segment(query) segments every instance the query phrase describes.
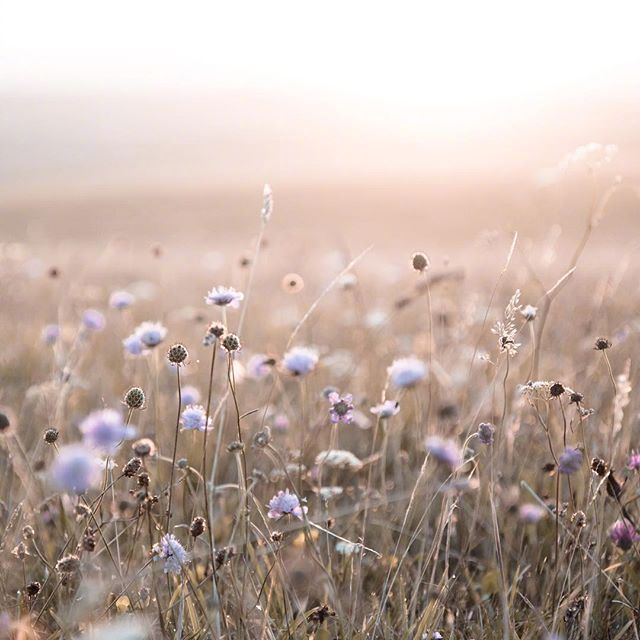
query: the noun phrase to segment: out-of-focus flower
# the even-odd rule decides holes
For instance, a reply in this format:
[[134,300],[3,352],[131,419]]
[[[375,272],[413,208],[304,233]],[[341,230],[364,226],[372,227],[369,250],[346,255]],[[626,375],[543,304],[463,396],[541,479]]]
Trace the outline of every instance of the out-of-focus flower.
[[204,431],[211,428],[211,418],[210,416],[207,425],[206,409],[201,405],[188,405],[182,412],[180,421],[184,430],[193,430]]
[[131,615],[127,615],[126,619],[92,626],[80,635],[74,636],[74,640],[103,640],[108,637],[114,640],[148,640],[149,636],[148,627],[143,620],[137,619]]
[[427,369],[426,364],[415,356],[408,357],[397,359],[388,367],[387,372],[391,381],[396,387],[405,388],[413,387],[423,380],[427,374]]
[[99,482],[101,476],[100,461],[79,443],[61,447],[57,456],[53,462],[49,472],[52,483],[58,490],[71,493],[82,494]]
[[206,303],[210,305],[222,306],[224,307],[228,306],[232,308],[238,308],[240,303],[244,298],[244,294],[231,287],[218,286],[209,291],[205,299]]
[[267,514],[270,519],[278,519],[288,514],[296,517],[302,520],[304,515],[308,510],[306,506],[301,506],[299,499],[295,494],[291,494],[288,489],[278,492],[270,501],[268,506],[269,510]]
[[119,412],[112,409],[103,409],[91,413],[79,424],[79,429],[83,436],[83,443],[91,448],[109,455],[115,454],[119,446],[124,440],[132,438],[135,434],[135,428],[124,423],[122,416]]
[[534,320],[537,316],[538,308],[533,305],[527,304],[520,311],[520,313],[525,320],[529,322]]
[[331,404],[329,411],[330,421],[334,424],[341,422],[348,424],[352,422],[353,418],[353,398],[351,394],[346,394],[342,397],[335,391],[328,394],[328,399]]
[[438,436],[430,436],[425,442],[426,450],[437,460],[453,468],[460,466],[463,461],[463,455],[457,443],[450,439],[445,439]]
[[121,310],[127,309],[132,306],[135,301],[135,296],[127,291],[122,290],[118,290],[111,293],[109,300],[109,306],[114,309]]
[[42,339],[45,344],[51,346],[55,344],[58,340],[60,336],[61,332],[59,325],[55,324],[46,325],[42,331]]
[[88,331],[98,332],[102,331],[106,325],[106,321],[104,315],[99,311],[95,309],[86,309],[82,315],[82,324]]
[[492,445],[494,440],[494,436],[495,428],[492,424],[488,423],[480,423],[478,427],[477,435],[481,443],[487,445]]
[[158,543],[153,545],[152,550],[155,560],[164,560],[164,573],[181,573],[182,567],[190,561],[190,555],[173,534],[165,534]]
[[199,403],[201,398],[200,391],[196,387],[188,385],[182,388],[181,394],[182,398],[182,402],[186,405],[190,405]]
[[628,469],[636,470],[640,469],[640,453],[636,452],[632,452],[629,457],[627,465]]
[[146,351],[146,347],[138,335],[134,333],[129,336],[122,341],[123,346],[125,350],[129,355],[136,356],[142,355]]
[[355,543],[341,540],[336,543],[335,548],[336,552],[342,555],[349,556],[360,551],[362,549],[362,545]]
[[520,506],[519,511],[519,518],[524,522],[530,524],[534,524],[538,522],[548,514],[545,509],[539,505],[532,503],[527,503]]
[[273,427],[274,431],[282,433],[286,432],[289,428],[290,425],[288,417],[284,414],[280,413],[275,416],[273,420]]
[[283,367],[290,373],[296,376],[301,376],[313,371],[319,360],[317,352],[313,349],[305,347],[295,347],[284,354],[282,361]]
[[570,475],[576,472],[581,468],[583,460],[583,454],[579,449],[573,448],[566,448],[564,452],[560,455],[558,463],[558,472],[565,474]]
[[609,532],[609,537],[617,546],[624,550],[628,550],[632,547],[633,543],[639,540],[640,536],[632,523],[626,519],[619,519],[611,525]]
[[341,469],[347,469],[353,471],[359,471],[363,466],[363,462],[349,450],[333,449],[319,452],[315,459],[315,465],[318,466],[325,465],[329,467]]
[[270,371],[270,365],[273,361],[270,357],[264,354],[254,354],[247,363],[247,375],[254,380],[259,380],[267,376]]
[[399,402],[390,400],[387,400],[382,403],[370,408],[371,413],[375,414],[381,419],[385,419],[389,418],[398,414],[400,410]]
[[134,333],[145,347],[150,348],[156,347],[163,342],[167,334],[167,330],[160,322],[154,322],[146,321],[137,326]]

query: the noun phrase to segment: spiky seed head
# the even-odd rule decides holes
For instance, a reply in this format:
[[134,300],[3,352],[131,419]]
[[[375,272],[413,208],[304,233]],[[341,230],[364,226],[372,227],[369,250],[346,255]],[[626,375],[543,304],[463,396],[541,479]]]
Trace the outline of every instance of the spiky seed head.
[[190,533],[193,538],[197,538],[205,532],[206,528],[206,522],[204,517],[200,516],[195,516],[190,526]]
[[598,337],[595,342],[595,347],[593,347],[597,350],[606,350],[612,347],[612,343],[608,338],[604,337]]
[[40,592],[41,586],[40,582],[34,581],[27,584],[25,588],[25,592],[28,597],[32,598],[36,596]]
[[139,457],[134,457],[127,462],[123,469],[123,475],[130,478],[136,475],[140,470],[142,466],[142,461]]
[[124,400],[126,405],[131,409],[139,409],[143,407],[145,402],[145,395],[143,389],[139,387],[132,387],[126,392]]
[[412,257],[412,265],[413,269],[419,272],[423,272],[429,268],[430,264],[429,260],[426,254],[422,252],[415,252]]
[[46,443],[50,444],[54,444],[58,440],[59,436],[59,431],[55,428],[52,427],[45,430],[43,438]]
[[185,346],[181,344],[175,344],[171,346],[168,352],[168,358],[171,363],[177,364],[181,364],[186,360],[188,356],[188,352]]
[[222,339],[222,345],[225,350],[230,353],[234,352],[239,350],[241,346],[240,341],[237,335],[231,333],[227,333]]

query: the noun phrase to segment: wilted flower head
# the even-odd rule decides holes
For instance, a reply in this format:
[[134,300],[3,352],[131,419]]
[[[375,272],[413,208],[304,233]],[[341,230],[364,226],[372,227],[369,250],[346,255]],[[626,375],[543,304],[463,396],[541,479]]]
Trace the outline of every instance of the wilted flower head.
[[381,419],[386,419],[390,417],[394,416],[398,414],[400,410],[399,402],[390,400],[386,400],[386,401],[373,407],[371,407],[370,411]]
[[70,493],[83,494],[98,483],[101,476],[100,461],[83,446],[78,443],[61,447],[53,462],[49,472],[52,483],[58,490]]
[[477,434],[479,439],[482,444],[489,445],[493,444],[494,438],[495,427],[490,423],[479,423]]
[[425,442],[426,450],[438,461],[448,465],[453,468],[460,466],[463,461],[463,455],[457,443],[450,439],[445,439],[438,436],[429,436]]
[[164,573],[181,573],[182,567],[190,561],[190,555],[173,534],[165,534],[158,543],[153,545],[152,550],[155,560],[164,560]]
[[331,404],[329,411],[330,421],[335,424],[341,422],[348,424],[352,422],[353,418],[353,398],[351,394],[345,394],[344,396],[340,396],[337,392],[332,392],[328,395],[328,399]]
[[188,385],[182,388],[181,394],[183,403],[186,405],[196,404],[200,401],[201,397],[200,391],[196,387]]
[[93,309],[86,309],[82,315],[82,324],[87,330],[97,332],[101,331],[105,328],[106,322],[104,315],[100,311]]
[[156,347],[163,342],[167,334],[167,330],[161,323],[145,321],[136,327],[134,333],[139,339],[145,347],[150,348]]
[[298,497],[294,494],[289,493],[288,488],[283,491],[279,491],[270,501],[268,506],[269,510],[267,514],[269,518],[278,519],[288,514],[303,520],[303,516],[308,510],[306,506],[301,506]]
[[582,465],[583,455],[579,449],[573,448],[566,448],[564,452],[560,455],[558,463],[558,472],[565,474],[570,475],[578,471]]
[[103,409],[91,413],[79,424],[79,429],[83,436],[83,443],[93,449],[111,455],[115,453],[123,440],[132,438],[135,434],[135,429],[125,424],[120,413],[111,409]]
[[113,292],[110,296],[109,301],[109,306],[114,309],[121,310],[129,308],[135,301],[135,296],[127,291],[122,290],[118,290]]
[[427,369],[426,364],[415,356],[411,356],[394,360],[392,364],[388,367],[387,372],[393,384],[397,387],[405,388],[414,386],[424,379],[427,374]]
[[632,523],[626,519],[619,519],[611,525],[609,532],[609,537],[617,546],[624,550],[628,550],[632,547],[633,543],[639,540],[640,536]]
[[532,503],[527,503],[520,506],[519,511],[519,518],[524,522],[530,524],[534,524],[536,523],[546,516],[547,513],[545,509],[539,505]]
[[209,418],[207,425],[206,409],[201,405],[188,405],[182,412],[180,421],[184,430],[193,430],[204,431],[211,428],[211,418]]
[[244,298],[244,294],[231,287],[218,286],[209,291],[205,299],[206,303],[210,305],[223,306],[228,306],[232,308],[238,308],[240,303]]
[[126,352],[130,355],[137,356],[142,355],[146,351],[146,347],[138,335],[134,333],[129,336],[122,341],[123,346]]
[[316,367],[319,358],[317,352],[313,349],[305,347],[295,347],[284,354],[282,361],[282,366],[293,375],[300,376],[304,375],[312,371]]
[[60,336],[61,332],[59,325],[55,324],[46,325],[42,331],[42,339],[44,343],[50,346],[55,344],[58,340]]

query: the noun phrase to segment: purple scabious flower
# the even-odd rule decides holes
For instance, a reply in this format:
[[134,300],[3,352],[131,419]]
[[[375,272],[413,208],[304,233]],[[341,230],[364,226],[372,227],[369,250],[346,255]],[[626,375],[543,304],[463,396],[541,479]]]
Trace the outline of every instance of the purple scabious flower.
[[247,363],[246,367],[248,376],[254,380],[259,380],[269,375],[270,369],[268,362],[274,363],[266,354],[254,354]]
[[181,573],[183,566],[190,561],[190,555],[173,534],[165,534],[158,543],[153,545],[152,550],[155,560],[164,560],[164,573]]
[[65,445],[60,449],[57,456],[53,462],[49,472],[50,479],[55,487],[59,490],[69,493],[82,494],[99,483],[101,475],[101,467],[99,459],[93,455],[81,444]]
[[207,425],[206,409],[201,405],[188,405],[182,412],[180,421],[184,430],[193,430],[204,431],[211,428],[211,419],[210,417]]
[[328,394],[328,399],[331,404],[329,411],[329,414],[331,423],[336,424],[340,422],[347,424],[351,423],[353,419],[353,398],[351,394],[345,394],[344,396],[340,396],[337,392],[334,391]]
[[371,407],[370,412],[375,415],[376,415],[381,419],[385,419],[389,418],[398,414],[400,410],[399,402],[390,400],[383,401],[384,402],[373,407]]
[[405,388],[413,387],[425,378],[427,374],[427,369],[424,362],[414,356],[394,360],[392,364],[388,367],[387,372],[391,381],[396,387]]
[[55,324],[50,324],[45,326],[42,332],[42,339],[45,344],[51,346],[55,344],[58,340],[60,336],[61,332],[59,325]]
[[86,309],[82,315],[82,324],[88,331],[98,332],[102,331],[106,325],[106,320],[103,314],[99,311],[95,309]]
[[640,469],[640,453],[631,451],[633,452],[630,455],[628,460],[627,467],[632,470],[636,470]]
[[129,439],[135,436],[135,428],[124,423],[122,416],[119,412],[112,409],[104,409],[92,412],[80,423],[79,429],[83,436],[83,443],[93,449],[104,453],[108,455],[113,455],[124,440]]
[[579,449],[573,448],[566,448],[564,452],[560,456],[558,463],[558,472],[565,474],[570,475],[578,471],[582,465],[583,457],[582,453]]
[[477,431],[477,435],[481,443],[485,445],[492,445],[494,440],[494,436],[495,428],[491,423],[480,423]]
[[231,287],[218,286],[209,291],[205,298],[206,304],[225,307],[238,308],[240,303],[244,298],[244,294]]
[[145,321],[136,327],[134,333],[139,339],[145,347],[150,348],[156,347],[163,342],[167,334],[167,330],[161,323]]
[[519,507],[519,511],[518,511],[520,520],[528,524],[534,524],[538,522],[548,514],[545,509],[539,505],[532,503],[525,503]]
[[279,491],[270,501],[269,506],[268,517],[274,519],[278,519],[288,514],[296,517],[302,520],[304,515],[308,510],[306,506],[301,506],[298,497],[294,494],[289,493],[288,489]]
[[426,439],[425,445],[426,449],[436,460],[449,466],[455,468],[461,465],[463,461],[463,455],[457,443],[450,439],[445,439],[438,436],[432,436]]
[[295,347],[284,354],[282,361],[282,366],[293,375],[297,376],[301,376],[313,371],[318,362],[318,353],[313,349],[305,347]]
[[625,551],[631,548],[634,542],[639,540],[640,536],[632,523],[626,519],[619,519],[611,525],[609,532],[609,537],[618,547]]
[[196,387],[188,385],[188,386],[183,387],[181,392],[182,402],[186,405],[191,405],[196,404],[200,402],[201,396],[200,391]]
[[135,296],[127,291],[122,290],[118,290],[111,293],[109,300],[109,306],[114,309],[119,310],[124,310],[132,306],[135,301]]
[[122,341],[123,346],[125,350],[129,355],[136,356],[142,355],[147,349],[138,335],[134,333],[129,336]]

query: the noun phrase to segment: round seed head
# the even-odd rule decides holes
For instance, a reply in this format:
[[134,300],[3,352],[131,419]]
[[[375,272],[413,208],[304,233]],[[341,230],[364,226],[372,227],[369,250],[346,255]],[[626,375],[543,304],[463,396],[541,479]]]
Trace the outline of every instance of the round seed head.
[[604,337],[598,337],[595,342],[595,349],[598,350],[604,350],[608,349],[612,347],[612,343],[608,338]]
[[136,457],[140,458],[144,458],[148,456],[153,456],[156,451],[155,443],[151,439],[147,438],[141,438],[133,443],[132,449]]
[[27,584],[25,588],[25,592],[29,598],[33,598],[39,593],[41,588],[41,584],[37,581],[34,581]]
[[206,529],[206,522],[204,517],[200,516],[195,516],[190,526],[190,533],[193,538],[197,538],[199,536],[203,534]]
[[239,338],[235,334],[229,333],[222,338],[222,345],[224,349],[231,353],[239,350],[241,346]]
[[176,344],[171,346],[168,352],[168,358],[171,363],[177,364],[181,364],[188,358],[188,352],[185,346],[181,344]]
[[425,271],[429,268],[430,264],[429,260],[426,254],[422,252],[418,252],[413,254],[412,259],[412,266],[416,271],[421,272]]
[[145,402],[145,395],[143,390],[139,387],[131,387],[127,392],[124,399],[125,403],[129,408],[134,409],[139,409],[143,407]]
[[560,383],[556,382],[551,385],[551,386],[549,390],[551,396],[554,397],[558,397],[562,395],[565,391],[565,390],[564,386]]
[[226,332],[226,328],[224,324],[220,322],[212,322],[208,329],[208,333],[212,335],[217,338],[222,337]]
[[52,427],[45,430],[43,438],[46,443],[50,444],[54,444],[58,440],[59,436],[59,431]]
[[11,410],[5,407],[0,407],[0,434],[4,434],[8,433],[11,429],[15,422],[13,414]]

